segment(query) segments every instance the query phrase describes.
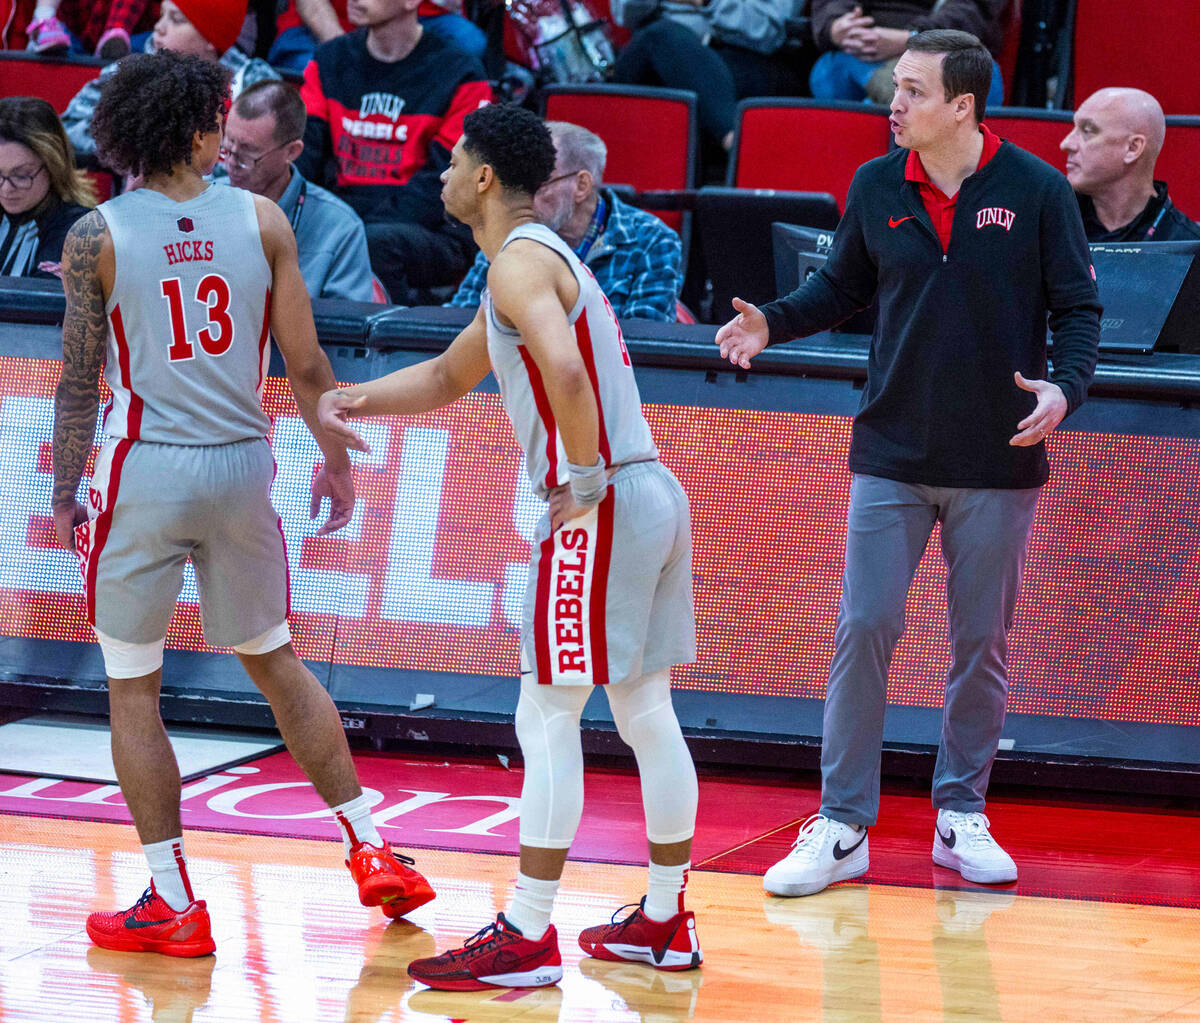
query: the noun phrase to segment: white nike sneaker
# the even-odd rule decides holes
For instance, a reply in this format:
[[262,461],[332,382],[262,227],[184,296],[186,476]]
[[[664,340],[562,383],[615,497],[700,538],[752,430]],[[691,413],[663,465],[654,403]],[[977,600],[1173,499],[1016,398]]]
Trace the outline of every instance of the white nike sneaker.
[[967,880],[982,884],[1002,884],[1017,881],[1017,869],[1013,860],[989,833],[990,822],[983,813],[939,809],[935,829],[932,857],[936,864],[956,870]]
[[808,818],[801,826],[792,848],[788,855],[769,869],[764,876],[763,885],[766,891],[783,896],[803,896],[819,892],[832,883],[861,876],[869,867],[867,828],[858,828],[818,814]]

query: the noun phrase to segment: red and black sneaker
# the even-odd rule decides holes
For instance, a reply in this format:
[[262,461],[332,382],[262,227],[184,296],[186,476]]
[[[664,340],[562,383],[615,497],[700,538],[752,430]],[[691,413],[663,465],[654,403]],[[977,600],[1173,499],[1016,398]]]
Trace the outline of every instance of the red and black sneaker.
[[196,957],[208,955],[216,951],[205,901],[194,901],[181,911],[174,910],[157,893],[152,881],[150,885],[131,909],[113,913],[92,913],[87,918],[86,931],[93,943],[102,948],[115,951],[151,952],[180,957]]
[[[623,907],[614,912],[611,923],[587,928],[579,935],[579,944],[587,955],[604,960],[645,962],[661,970],[679,971],[699,967],[703,959],[696,932],[694,914],[690,911],[682,911],[663,922],[651,920],[644,914],[645,897],[637,904]],[[633,908],[633,912],[618,922],[617,915],[624,909]]]
[[435,893],[425,878],[413,868],[415,860],[396,853],[388,846],[375,846],[365,843],[357,843],[352,849],[346,864],[358,888],[360,901],[365,907],[380,906],[387,917],[393,920],[405,915],[435,898]]
[[492,987],[540,987],[557,983],[563,974],[555,927],[550,926],[539,942],[530,941],[500,913],[495,922],[483,928],[465,942],[464,946],[435,957],[415,960],[408,967],[409,976],[435,989],[458,991],[486,989]]

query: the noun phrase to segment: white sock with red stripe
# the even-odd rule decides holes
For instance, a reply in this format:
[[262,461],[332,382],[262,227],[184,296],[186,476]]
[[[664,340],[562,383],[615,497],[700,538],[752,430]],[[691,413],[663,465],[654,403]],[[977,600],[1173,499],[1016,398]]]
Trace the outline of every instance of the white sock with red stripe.
[[650,861],[649,866],[649,882],[643,910],[648,919],[663,923],[684,910],[684,898],[690,861],[677,865],[661,865]]
[[527,940],[539,941],[548,929],[553,906],[560,884],[559,880],[536,879],[518,872],[513,897],[504,915],[510,924],[519,929]]
[[384,843],[372,819],[370,805],[364,792],[354,799],[331,808],[343,835],[346,857],[349,858],[352,847],[362,842],[381,848]]
[[150,868],[156,892],[173,910],[181,911],[195,901],[187,871],[183,848],[183,839],[181,837],[142,846]]

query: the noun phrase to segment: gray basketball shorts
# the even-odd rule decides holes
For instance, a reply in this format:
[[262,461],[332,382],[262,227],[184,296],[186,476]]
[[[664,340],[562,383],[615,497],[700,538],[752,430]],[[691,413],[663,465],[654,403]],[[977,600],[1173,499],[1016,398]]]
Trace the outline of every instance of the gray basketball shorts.
[[89,521],[76,529],[76,547],[84,582],[89,623],[106,636],[129,643],[154,643],[164,637],[182,587],[184,565],[190,556],[195,569],[205,641],[214,646],[236,646],[261,635],[286,620],[289,598],[286,554],[280,521],[269,500],[275,467],[266,439],[253,439],[222,445],[189,447],[110,438],[98,454],[88,497]]
[[540,684],[584,685],[616,683],[696,659],[690,520],[687,497],[673,474],[658,461],[624,465],[612,477],[604,500],[585,515],[569,521],[551,535],[547,513],[537,525],[525,597],[521,643],[522,672],[534,671]]

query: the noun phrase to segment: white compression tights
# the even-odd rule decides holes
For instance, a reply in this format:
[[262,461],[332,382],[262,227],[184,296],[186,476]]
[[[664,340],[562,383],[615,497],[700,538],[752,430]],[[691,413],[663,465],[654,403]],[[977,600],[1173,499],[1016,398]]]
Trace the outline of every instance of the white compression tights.
[[[580,736],[580,718],[592,687],[538,685],[532,674],[524,676],[515,718],[516,730],[524,760],[524,778],[520,808],[520,844],[533,847],[563,849],[570,847],[581,817],[583,801],[583,765]],[[697,783],[695,769],[672,706],[668,669],[604,688],[620,735],[634,752],[638,764],[648,839],[654,844],[669,844],[693,837],[697,800]]]

